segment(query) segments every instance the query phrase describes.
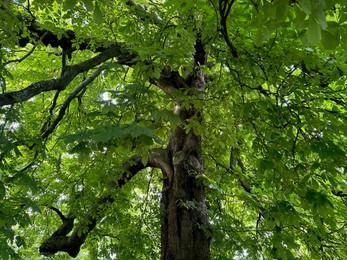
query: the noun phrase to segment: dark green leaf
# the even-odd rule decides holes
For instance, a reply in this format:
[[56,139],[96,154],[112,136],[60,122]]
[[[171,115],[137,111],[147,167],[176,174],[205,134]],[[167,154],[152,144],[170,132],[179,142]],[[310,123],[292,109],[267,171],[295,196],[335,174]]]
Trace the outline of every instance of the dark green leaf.
[[83,2],[88,12],[90,12],[94,10],[94,7],[93,0],[83,0]]
[[64,0],[64,9],[69,10],[74,8],[77,2],[77,0]]
[[310,17],[309,20],[308,30],[307,34],[308,40],[312,45],[316,45],[319,43],[321,36],[321,27],[313,17]]
[[95,3],[95,4],[93,16],[94,20],[97,24],[101,24],[103,20],[103,13],[100,8],[97,0]]
[[322,43],[325,48],[329,50],[335,50],[339,43],[339,39],[335,36],[337,35],[332,35],[330,32],[326,31],[322,31]]

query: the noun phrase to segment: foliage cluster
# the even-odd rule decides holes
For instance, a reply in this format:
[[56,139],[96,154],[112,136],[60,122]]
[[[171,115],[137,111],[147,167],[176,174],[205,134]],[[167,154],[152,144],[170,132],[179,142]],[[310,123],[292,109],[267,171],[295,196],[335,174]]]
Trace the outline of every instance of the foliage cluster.
[[[180,119],[172,110],[178,100],[182,108],[192,106],[202,110],[203,120],[190,119],[185,128],[187,132],[191,130],[202,138],[205,172],[200,178],[206,187],[206,197],[211,228],[206,230],[211,237],[211,254],[213,259],[319,259],[323,258],[347,259],[347,187],[346,168],[347,126],[346,96],[347,54],[347,4],[345,0],[207,0],[155,0],[122,1],[100,0],[39,0],[19,1],[4,0],[0,5],[0,85],[2,89],[0,104],[6,98],[5,93],[22,90],[33,83],[62,77],[62,59],[66,51],[64,47],[44,44],[44,37],[38,38],[24,25],[30,21],[39,23],[40,28],[53,33],[59,41],[73,31],[72,48],[76,49],[67,60],[67,64],[77,64],[97,55],[100,47],[106,49],[116,42],[124,44],[126,50],[137,55],[131,65],[123,63],[121,58],[112,58],[102,64],[100,75],[74,97],[52,133],[42,138],[43,133],[53,123],[68,97],[93,71],[84,71],[74,78],[66,88],[39,93],[24,102],[10,102],[0,107],[0,259],[38,258],[39,243],[54,232],[61,220],[49,207],[54,205],[63,212],[79,216],[76,221],[83,223],[85,213],[101,194],[112,194],[115,203],[104,208],[97,226],[86,240],[78,259],[110,259],[157,259],[160,254],[160,215],[159,206],[162,175],[155,169],[144,169],[120,189],[111,190],[109,183],[119,178],[125,161],[135,154],[142,154],[142,164],[147,164],[150,148],[164,148]],[[192,96],[188,93],[166,93],[155,84],[168,66],[184,78],[194,74],[197,67],[206,75],[205,91]],[[197,31],[208,51],[207,65],[193,66]],[[59,253],[56,259],[67,259],[67,254]],[[21,41],[29,37],[28,43],[21,47]]]

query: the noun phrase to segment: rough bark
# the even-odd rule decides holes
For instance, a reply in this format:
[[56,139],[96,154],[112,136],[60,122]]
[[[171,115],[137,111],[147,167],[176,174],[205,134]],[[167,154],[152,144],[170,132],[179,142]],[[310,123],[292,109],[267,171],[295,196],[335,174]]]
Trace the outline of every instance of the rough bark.
[[[161,256],[163,260],[193,260],[197,259],[206,260],[210,259],[210,247],[209,226],[206,202],[205,201],[205,189],[202,175],[204,171],[202,152],[202,146],[201,137],[195,134],[193,130],[187,131],[184,129],[189,120],[198,120],[200,123],[202,119],[202,113],[200,109],[195,107],[192,101],[189,108],[181,108],[178,112],[181,123],[175,130],[170,139],[168,150],[171,161],[171,170],[166,173],[166,177],[163,182],[162,198],[161,203]],[[179,86],[174,87],[180,91],[188,92],[187,99],[194,98],[199,92],[204,91],[205,76],[198,66],[206,64],[207,58],[207,53],[199,34],[195,45],[194,68],[190,76],[188,76],[184,83]]]
[[[210,259],[210,239],[207,231],[209,228],[205,198],[205,191],[202,179],[198,177],[203,173],[203,162],[201,150],[201,138],[197,136],[191,131],[187,133],[180,125],[171,137],[169,151],[172,162],[172,170],[167,175],[163,183],[163,187],[161,205],[161,228],[161,251],[162,259],[170,260]],[[187,111],[185,110],[180,113],[183,119],[187,120],[198,113],[194,108]]]

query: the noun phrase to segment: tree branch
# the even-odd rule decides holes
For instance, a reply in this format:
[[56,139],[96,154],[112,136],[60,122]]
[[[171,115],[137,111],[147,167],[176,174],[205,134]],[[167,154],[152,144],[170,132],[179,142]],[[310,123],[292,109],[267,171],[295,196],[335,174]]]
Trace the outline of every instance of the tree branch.
[[338,197],[347,197],[347,194],[345,193],[342,192],[344,191],[340,191],[332,190],[332,194]]
[[16,62],[20,63],[21,62],[31,55],[34,51],[36,49],[37,45],[34,45],[28,53],[26,54],[21,58],[17,58],[13,60],[10,60],[2,64],[4,66],[8,65],[8,64]]
[[150,82],[156,85],[165,93],[169,95],[173,95],[173,93],[177,90],[185,88],[188,88],[188,86],[185,79],[176,71],[172,71],[170,67],[166,66],[162,71],[160,76],[159,79],[153,79],[155,78],[150,79]]
[[[110,194],[107,194],[98,198],[88,211],[85,216],[75,228],[70,236],[59,231],[64,227],[64,219],[62,225],[47,239],[40,246],[39,250],[42,255],[52,255],[60,251],[68,253],[72,257],[76,257],[80,251],[80,247],[82,246],[90,232],[94,229],[98,221],[102,216],[104,208],[115,201],[110,191]],[[118,179],[118,181],[114,181],[110,183],[110,188],[116,189],[120,189],[127,183],[140,171],[148,167],[160,168],[164,172],[170,171],[170,162],[167,150],[161,149],[153,149],[150,153],[148,163],[144,166],[141,156],[137,155],[133,157],[124,164],[122,169],[122,173]]]
[[[64,90],[71,81],[80,73],[87,71],[92,68],[111,58],[117,58],[117,63],[130,66],[136,63],[135,59],[139,54],[130,51],[123,43],[116,43],[112,45],[108,41],[103,41],[95,47],[91,48],[90,39],[86,39],[79,43],[79,50],[83,50],[90,49],[95,52],[101,52],[100,54],[79,64],[64,67],[60,78],[56,79],[40,81],[32,84],[22,90],[9,92],[0,94],[0,106],[9,105],[25,101],[40,93],[55,90]],[[19,45],[23,47],[30,42],[34,44],[38,41],[45,45],[50,45],[53,47],[62,47],[64,55],[69,55],[77,49],[72,47],[75,40],[76,36],[74,31],[68,30],[59,37],[51,31],[44,29],[37,21],[26,19],[24,15],[20,15],[20,19],[23,23],[30,35],[24,38],[20,36]],[[168,94],[172,94],[173,90],[187,87],[184,79],[175,71],[171,71],[170,67],[165,67],[163,70],[159,79],[151,79],[150,81]],[[145,10],[133,0],[129,0],[125,3],[136,11],[141,19],[149,19],[152,23],[157,24],[161,23],[160,19]],[[149,65],[152,61],[147,61]]]
[[103,68],[98,68],[90,77],[86,79],[78,86],[74,89],[64,101],[60,109],[58,114],[52,123],[41,135],[42,138],[45,138],[52,133],[58,124],[62,119],[64,117],[65,113],[71,102],[81,91],[91,83],[94,79],[100,75],[100,73],[105,69]]
[[25,101],[43,92],[54,90],[64,90],[71,81],[79,74],[87,71],[97,66],[111,58],[117,57],[120,64],[131,64],[133,59],[133,55],[123,48],[122,44],[116,44],[111,47],[107,50],[103,52],[92,58],[78,64],[67,66],[63,72],[61,77],[57,79],[45,80],[34,83],[23,89],[18,91],[8,92],[0,94],[0,107],[6,105],[10,105],[21,102]]
[[227,19],[230,13],[231,8],[235,1],[236,0],[229,0],[231,1],[223,0],[219,0],[219,10],[221,19],[220,23],[221,27],[221,32],[225,41],[229,47],[232,55],[235,58],[239,57],[237,51],[235,47],[232,43],[230,39],[228,34],[227,23]]
[[[37,46],[37,44],[35,44],[30,51],[21,58],[17,58],[13,60],[10,60],[2,64],[4,66],[5,66],[11,63],[16,62],[20,63],[21,62],[31,55],[35,50]],[[41,42],[44,37],[45,37],[47,33],[45,33],[41,36],[40,40]]]
[[62,221],[63,223],[53,234],[52,236],[56,237],[59,236],[64,236],[68,234],[73,228],[74,222],[75,217],[65,217],[60,210],[52,206],[49,208],[56,212]]

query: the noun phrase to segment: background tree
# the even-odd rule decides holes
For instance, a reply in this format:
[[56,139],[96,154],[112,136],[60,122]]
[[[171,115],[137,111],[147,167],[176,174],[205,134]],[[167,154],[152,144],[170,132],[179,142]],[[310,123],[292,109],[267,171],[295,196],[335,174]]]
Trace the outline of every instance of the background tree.
[[235,258],[268,259],[346,258],[346,200],[347,192],[345,171],[346,151],[346,92],[347,6],[344,0],[284,0],[266,1],[242,0],[176,1],[42,0],[15,1],[8,0],[0,2],[0,61],[0,113],[0,249],[2,259],[33,257],[56,254],[55,258],[158,259],[231,259]]

